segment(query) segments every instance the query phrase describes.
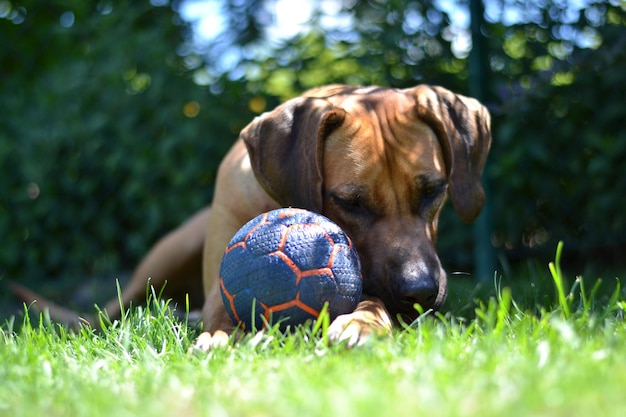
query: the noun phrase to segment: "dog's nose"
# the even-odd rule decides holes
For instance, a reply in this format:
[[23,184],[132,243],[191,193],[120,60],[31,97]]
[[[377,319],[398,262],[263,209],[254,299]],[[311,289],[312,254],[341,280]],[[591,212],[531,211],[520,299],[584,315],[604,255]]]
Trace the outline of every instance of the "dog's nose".
[[398,293],[401,302],[405,304],[405,308],[409,309],[413,309],[415,304],[418,304],[425,310],[436,307],[437,300],[439,293],[439,283],[435,276],[421,276],[419,279],[406,281],[400,286]]
[[429,263],[420,260],[418,261],[408,261],[396,266],[395,289],[396,300],[402,304],[402,310],[406,312],[415,312],[414,304],[419,304],[424,311],[432,308],[437,309],[444,300],[440,296],[440,287],[443,279],[445,283],[445,274],[438,263],[434,261]]

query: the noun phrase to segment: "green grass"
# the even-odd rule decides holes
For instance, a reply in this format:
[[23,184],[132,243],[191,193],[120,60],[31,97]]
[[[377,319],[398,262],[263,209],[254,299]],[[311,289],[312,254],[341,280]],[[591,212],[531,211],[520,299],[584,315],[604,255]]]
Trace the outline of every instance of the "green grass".
[[7,322],[0,333],[0,416],[212,416],[453,416],[622,416],[626,407],[626,327],[623,316],[626,305],[619,283],[604,297],[597,284],[587,289],[580,278],[568,289],[559,266],[560,246],[556,261],[549,269],[555,292],[554,302],[546,307],[543,302],[518,304],[511,289],[497,285],[493,296],[476,300],[473,313],[463,320],[454,314],[426,315],[405,329],[398,329],[393,339],[379,338],[363,347],[350,350],[324,344],[324,324],[317,332],[309,327],[284,336],[275,330],[246,337],[234,347],[217,350],[207,354],[187,353],[197,331],[173,317],[166,302],[154,300],[146,307],[129,310],[121,321],[110,323],[101,334],[86,328],[77,333],[68,332],[40,316],[40,321]]

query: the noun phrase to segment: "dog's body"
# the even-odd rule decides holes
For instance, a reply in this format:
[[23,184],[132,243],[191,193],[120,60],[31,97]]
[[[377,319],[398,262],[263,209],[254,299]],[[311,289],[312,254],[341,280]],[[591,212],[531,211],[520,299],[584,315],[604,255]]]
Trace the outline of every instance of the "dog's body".
[[[140,299],[145,293],[146,278],[151,277],[152,286],[160,287],[167,281],[167,289],[196,294],[202,269],[204,294],[203,321],[205,331],[197,344],[203,349],[222,341],[236,328],[226,313],[219,294],[218,279],[221,256],[229,240],[243,224],[260,213],[279,207],[299,207],[322,213],[340,225],[352,239],[361,256],[364,279],[364,297],[354,313],[338,317],[330,326],[331,337],[357,343],[372,331],[388,331],[398,315],[410,320],[417,316],[416,303],[424,309],[437,308],[443,303],[446,293],[446,277],[435,251],[437,220],[448,191],[458,215],[465,221],[474,220],[485,201],[480,179],[491,142],[488,111],[475,100],[454,94],[442,88],[422,85],[406,90],[371,87],[328,86],[312,90],[257,118],[245,128],[219,168],[213,203],[158,243],[139,266],[123,293],[124,303]],[[110,316],[116,316],[120,311],[116,300],[105,306]]]

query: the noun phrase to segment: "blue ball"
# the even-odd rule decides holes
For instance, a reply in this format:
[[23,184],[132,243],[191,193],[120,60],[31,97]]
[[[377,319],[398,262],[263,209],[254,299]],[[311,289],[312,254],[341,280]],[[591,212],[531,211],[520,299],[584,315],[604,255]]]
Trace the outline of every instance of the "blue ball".
[[353,312],[362,294],[362,277],[359,257],[351,241],[341,228],[324,216],[303,209],[283,208],[261,214],[243,226],[230,241],[221,261],[220,272],[220,286],[222,298],[227,311],[233,321],[247,330],[261,329],[266,322],[270,324],[278,323],[283,330],[290,326],[298,325],[317,318],[326,302],[331,320],[339,315]]

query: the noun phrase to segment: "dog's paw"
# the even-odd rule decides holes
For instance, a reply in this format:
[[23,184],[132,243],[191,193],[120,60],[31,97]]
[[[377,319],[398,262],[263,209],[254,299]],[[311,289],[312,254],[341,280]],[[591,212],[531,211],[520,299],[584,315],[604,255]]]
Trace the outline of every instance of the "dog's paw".
[[328,329],[328,336],[331,344],[343,344],[348,348],[365,344],[367,340],[371,338],[372,332],[371,326],[359,319],[354,317],[350,314],[346,314],[338,317],[332,322]]
[[328,329],[328,336],[331,344],[344,344],[346,348],[351,348],[363,345],[373,338],[386,335],[391,335],[390,326],[384,325],[377,321],[374,321],[366,315],[357,312],[349,314],[340,315],[331,323]]
[[207,352],[214,349],[224,347],[229,345],[230,339],[229,335],[225,331],[217,330],[212,334],[208,332],[204,332],[200,334],[194,343],[189,350],[190,353],[197,352]]
[[393,324],[391,318],[382,301],[374,297],[361,301],[353,313],[341,315],[334,319],[328,329],[328,336],[331,343],[344,343],[346,347],[350,348],[364,344],[373,337],[383,336],[384,335],[391,336]]

